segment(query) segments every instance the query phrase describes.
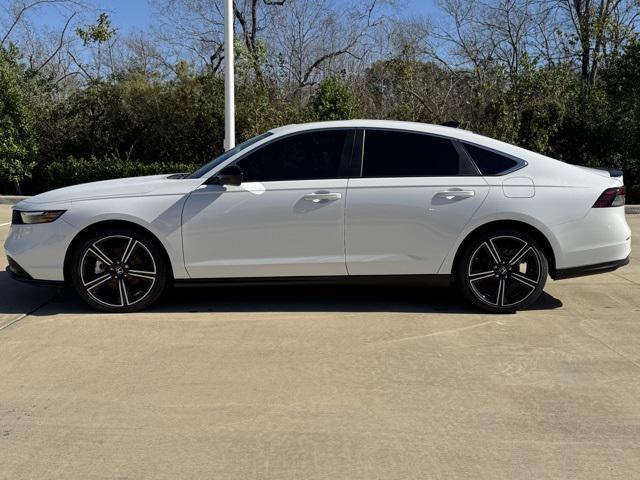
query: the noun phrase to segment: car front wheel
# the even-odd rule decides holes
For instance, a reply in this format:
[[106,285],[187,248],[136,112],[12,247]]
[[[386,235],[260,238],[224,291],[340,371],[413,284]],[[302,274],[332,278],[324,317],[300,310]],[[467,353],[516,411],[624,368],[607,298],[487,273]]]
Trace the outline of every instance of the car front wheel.
[[468,242],[461,254],[457,267],[456,279],[460,289],[465,298],[480,309],[494,313],[507,313],[528,307],[536,301],[543,291],[548,273],[548,263],[543,251],[534,237],[525,232],[507,229],[481,234]]
[[144,309],[156,301],[165,289],[167,272],[167,266],[163,255],[153,238],[134,229],[121,228],[113,231],[103,230],[91,233],[82,241],[73,253],[71,264],[72,283],[79,296],[93,308],[108,312],[130,312]]

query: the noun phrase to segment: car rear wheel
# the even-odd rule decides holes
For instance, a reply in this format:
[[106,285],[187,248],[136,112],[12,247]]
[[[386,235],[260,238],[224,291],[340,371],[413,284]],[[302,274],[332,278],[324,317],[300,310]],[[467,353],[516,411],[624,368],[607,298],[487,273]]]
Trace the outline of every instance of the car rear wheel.
[[73,253],[71,264],[72,283],[79,296],[93,308],[108,312],[130,312],[144,309],[156,301],[166,288],[167,266],[163,255],[155,240],[151,237],[134,229],[119,228],[115,230],[103,230],[89,234]]
[[543,291],[548,273],[548,263],[543,251],[534,237],[525,232],[507,229],[481,234],[468,242],[461,254],[457,267],[456,279],[460,289],[465,298],[478,308],[494,313],[508,313],[528,307],[536,301]]

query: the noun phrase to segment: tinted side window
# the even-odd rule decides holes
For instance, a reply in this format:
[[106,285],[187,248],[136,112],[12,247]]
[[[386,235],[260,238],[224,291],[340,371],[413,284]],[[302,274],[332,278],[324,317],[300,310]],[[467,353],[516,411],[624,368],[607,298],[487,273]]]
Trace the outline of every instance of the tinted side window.
[[275,141],[241,159],[238,163],[244,174],[244,181],[249,182],[283,181],[294,180],[330,179],[339,177],[342,157],[346,139],[349,131],[322,131],[299,134]]
[[365,137],[365,147],[363,169],[363,177],[406,177],[453,176],[471,174],[476,172],[466,167],[467,160],[461,157],[450,140],[425,134],[376,130],[367,130]]
[[481,173],[486,176],[499,175],[513,168],[518,165],[517,161],[511,158],[504,156],[492,151],[469,144],[465,144],[465,147],[477,166]]

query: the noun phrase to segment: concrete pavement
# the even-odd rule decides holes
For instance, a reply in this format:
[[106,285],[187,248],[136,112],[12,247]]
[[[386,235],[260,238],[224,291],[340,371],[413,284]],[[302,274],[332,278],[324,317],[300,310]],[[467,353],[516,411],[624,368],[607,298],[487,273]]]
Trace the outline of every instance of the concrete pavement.
[[[640,478],[640,244],[640,216],[627,217],[635,232],[632,265],[610,274],[549,283],[545,297],[529,311],[507,316],[480,315],[460,302],[455,291],[381,288],[275,287],[175,291],[149,313],[105,316],[88,310],[71,294],[26,287],[0,277],[0,367],[0,479],[417,479],[440,478],[499,479]],[[0,225],[9,211],[0,205]]]

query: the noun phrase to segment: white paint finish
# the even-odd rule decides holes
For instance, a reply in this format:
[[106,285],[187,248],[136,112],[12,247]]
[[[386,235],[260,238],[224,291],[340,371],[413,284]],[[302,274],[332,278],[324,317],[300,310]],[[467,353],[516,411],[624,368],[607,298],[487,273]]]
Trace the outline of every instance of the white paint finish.
[[50,191],[27,199],[17,204],[14,208],[23,209],[32,207],[36,209],[41,208],[41,204],[64,203],[80,200],[100,199],[118,197],[136,197],[154,193],[159,187],[163,191],[170,190],[172,186],[183,190],[184,186],[174,180],[166,180],[167,175],[156,175],[158,176],[135,177],[95,182],[71,186]]
[[502,186],[504,195],[509,198],[531,198],[535,196],[535,188],[533,180],[528,177],[509,177],[503,181]]
[[4,245],[5,251],[33,277],[40,280],[59,281],[64,279],[63,270],[64,260],[68,245],[79,230],[59,219],[51,223],[36,225],[12,225]]
[[7,222],[6,223],[2,223],[1,222],[0,227],[6,226],[11,224],[11,222]]
[[[345,275],[344,246],[344,210],[347,179],[289,182],[244,183],[241,187],[208,185],[196,190],[186,201],[183,216],[183,236],[186,268],[192,278],[288,276],[310,276]],[[333,194],[337,198],[317,201],[317,195]]]
[[350,275],[368,275],[435,274],[453,243],[487,195],[489,188],[481,177],[420,178],[350,179],[347,200],[346,229],[346,247],[347,267]]
[[[273,130],[273,135],[249,147],[205,175],[210,176],[248,152],[290,133],[329,128],[389,128],[435,134],[488,147],[526,160],[527,166],[506,176],[421,179],[352,179],[347,190],[347,181],[278,182],[230,187],[223,193],[210,186],[201,186],[204,179],[170,179],[163,175],[106,181],[54,190],[19,203],[15,208],[30,210],[64,209],[68,212],[51,224],[12,227],[4,248],[36,279],[61,280],[63,261],[69,244],[80,230],[99,221],[118,219],[140,224],[156,235],[166,249],[176,278],[189,278],[185,262],[193,277],[229,277],[346,275],[346,261],[351,274],[381,274],[450,273],[457,250],[464,239],[478,227],[497,220],[520,220],[538,229],[550,241],[559,269],[624,259],[630,251],[630,236],[623,208],[593,209],[592,204],[605,189],[623,184],[602,171],[569,165],[501,142],[458,129],[411,123],[355,120],[289,126]],[[503,189],[530,187],[518,184],[524,176],[535,182],[535,197],[508,198]],[[333,201],[304,197],[319,191],[342,195]],[[446,189],[460,188],[454,195]],[[184,246],[181,225],[184,218]]]
[[[184,265],[182,249],[181,226],[181,217],[183,206],[188,194],[157,195],[140,196],[134,199],[130,198],[114,198],[76,202],[61,218],[75,226],[78,231],[83,229],[92,224],[109,220],[121,220],[130,222],[140,225],[149,231],[160,240],[168,254],[175,278],[188,278]],[[185,185],[191,183],[193,186],[194,181],[187,181]]]
[[558,268],[567,268],[575,266],[603,263],[616,259],[623,259],[630,255],[631,249],[631,231],[626,220],[624,207],[613,208],[591,209],[586,216],[574,222],[554,226],[551,230],[561,247],[556,255]]
[[[451,272],[455,255],[462,241],[477,228],[492,222],[503,220],[512,220],[522,222],[532,226],[541,232],[548,240],[554,252],[557,268],[566,268],[601,263],[626,258],[630,251],[630,238],[623,207],[615,208],[595,209],[591,208],[598,196],[607,188],[615,185],[614,179],[601,178],[600,186],[595,187],[537,186],[535,198],[505,198],[501,188],[492,187],[487,199],[453,244],[438,273],[447,274]],[[588,255],[591,250],[593,256]]]
[[[186,195],[203,182],[199,179],[189,180],[168,179],[165,175],[104,181],[64,188],[33,197],[18,204],[13,208],[26,210],[59,209],[67,210],[60,219],[50,224],[13,226],[5,245],[5,250],[34,278],[45,280],[62,280],[65,254],[74,237],[87,226],[109,220],[122,220],[137,224],[147,229],[160,240],[169,256],[175,278],[188,278],[184,265],[180,227],[182,207]],[[133,190],[145,191],[145,194],[133,195]],[[60,202],[62,198],[70,198],[74,201]],[[43,199],[49,199],[51,203],[45,203]]]

